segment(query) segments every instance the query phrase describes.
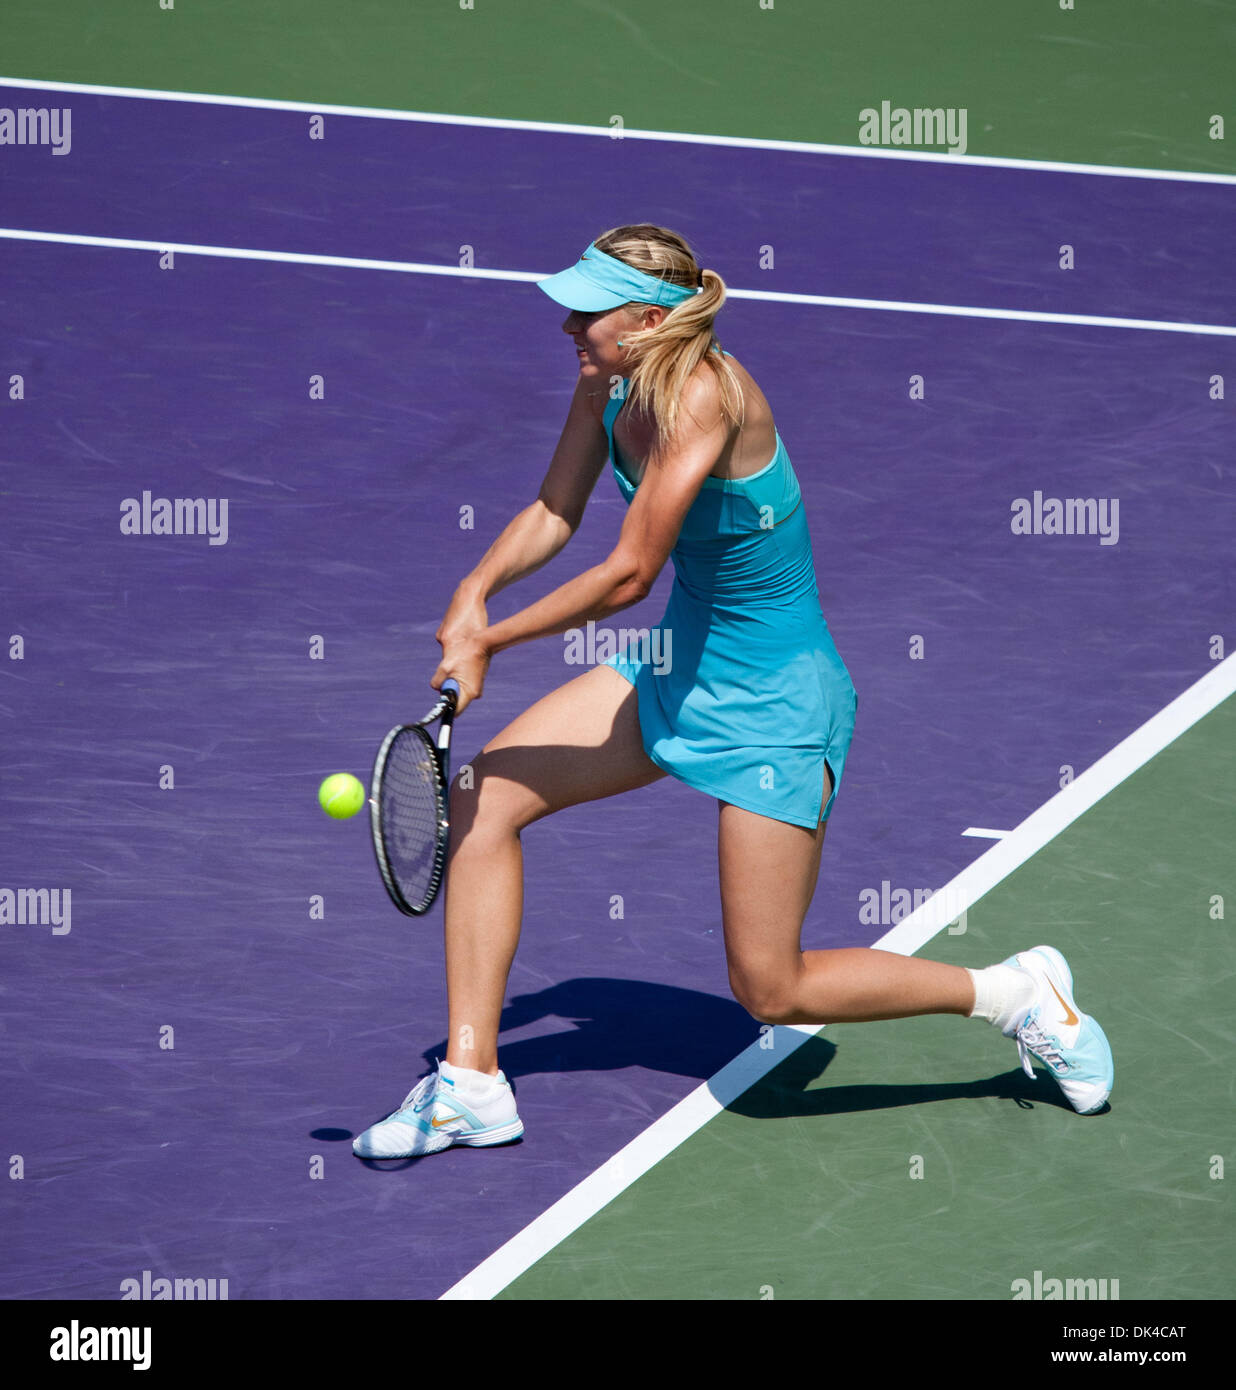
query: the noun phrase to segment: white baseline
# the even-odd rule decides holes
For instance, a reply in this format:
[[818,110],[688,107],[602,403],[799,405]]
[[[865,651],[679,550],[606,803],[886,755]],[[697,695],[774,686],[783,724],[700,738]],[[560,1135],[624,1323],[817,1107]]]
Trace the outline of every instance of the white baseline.
[[[1114,177],[1225,184],[1236,184],[1236,175],[1043,160],[952,154],[923,150],[823,143],[624,128],[621,139],[642,140],[861,158],[901,160]],[[468,116],[277,99],[54,81],[0,76],[1,86],[146,100],[171,101],[407,122],[515,130],[614,139],[612,127],[564,123]]]

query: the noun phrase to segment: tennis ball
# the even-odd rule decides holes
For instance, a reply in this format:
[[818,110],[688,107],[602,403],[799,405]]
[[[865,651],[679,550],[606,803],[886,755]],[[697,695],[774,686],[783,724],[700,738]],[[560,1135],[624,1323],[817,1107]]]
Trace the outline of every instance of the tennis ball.
[[345,772],[327,777],[319,788],[318,799],[324,811],[330,816],[337,819],[350,818],[359,812],[367,799],[363,784],[354,776]]

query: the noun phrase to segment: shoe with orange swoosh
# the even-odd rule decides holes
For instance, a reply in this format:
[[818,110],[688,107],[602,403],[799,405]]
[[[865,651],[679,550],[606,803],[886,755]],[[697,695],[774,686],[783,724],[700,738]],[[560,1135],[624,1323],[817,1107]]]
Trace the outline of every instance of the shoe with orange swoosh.
[[1105,1105],[1114,1083],[1114,1066],[1110,1045],[1101,1027],[1091,1016],[1081,1013],[1074,1000],[1072,974],[1062,953],[1049,946],[1038,946],[1007,959],[1003,964],[1020,967],[1033,977],[1038,987],[1037,999],[1021,1024],[1006,1031],[1016,1038],[1022,1065],[1028,1076],[1033,1077],[1032,1055],[1044,1063],[1072,1106],[1079,1114],[1093,1114]]
[[510,1142],[521,1137],[525,1129],[517,1113],[513,1091],[503,1072],[499,1072],[490,1091],[463,1101],[454,1084],[437,1070],[422,1078],[404,1100],[399,1109],[358,1136],[353,1143],[353,1151],[358,1157],[372,1159],[410,1158],[438,1152],[453,1145],[488,1146]]

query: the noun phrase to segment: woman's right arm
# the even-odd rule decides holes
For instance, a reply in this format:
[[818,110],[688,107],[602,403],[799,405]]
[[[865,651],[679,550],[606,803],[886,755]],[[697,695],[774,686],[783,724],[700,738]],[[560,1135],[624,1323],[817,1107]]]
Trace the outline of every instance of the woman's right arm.
[[435,637],[442,645],[488,626],[485,605],[488,597],[542,567],[564,547],[581,522],[584,509],[608,456],[607,438],[596,402],[604,397],[591,397],[584,379],[578,381],[564,428],[536,500],[513,518],[470,574],[460,582]]

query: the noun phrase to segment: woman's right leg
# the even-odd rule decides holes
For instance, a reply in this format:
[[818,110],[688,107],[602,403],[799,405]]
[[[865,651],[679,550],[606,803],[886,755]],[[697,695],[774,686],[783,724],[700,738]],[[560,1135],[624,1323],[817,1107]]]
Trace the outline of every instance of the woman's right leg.
[[519,939],[523,901],[522,830],[531,823],[565,807],[644,786],[666,775],[643,751],[635,688],[613,668],[603,665],[592,668],[539,700],[492,740],[471,764],[471,786],[464,786],[463,771],[453,781],[450,798],[451,837],[445,879],[445,933],[449,1020],[447,1063],[497,1075],[497,1039],[508,976]]

